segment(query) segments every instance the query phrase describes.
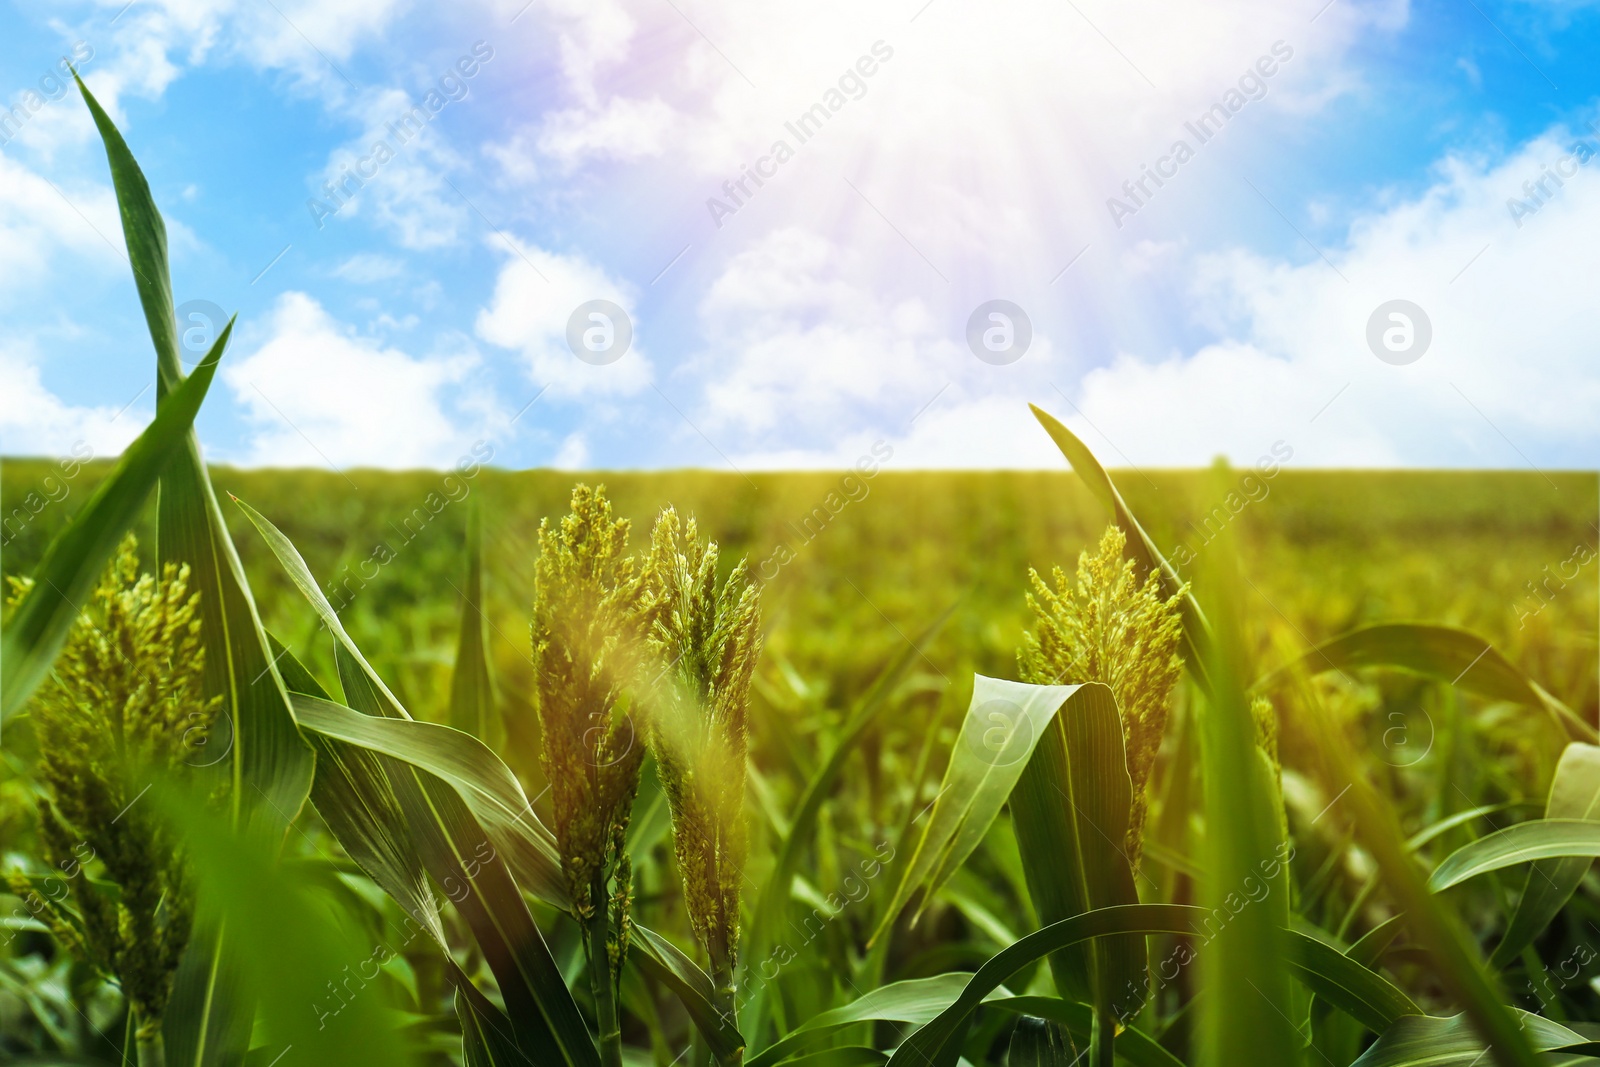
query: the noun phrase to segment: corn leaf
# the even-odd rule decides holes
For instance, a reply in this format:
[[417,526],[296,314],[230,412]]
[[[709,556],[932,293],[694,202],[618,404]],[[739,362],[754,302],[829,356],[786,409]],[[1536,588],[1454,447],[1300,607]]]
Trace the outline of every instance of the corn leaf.
[[[201,910],[220,915],[212,924],[231,930],[241,979],[259,1010],[255,1033],[261,1044],[263,1062],[286,1053],[316,1063],[336,1063],[353,1067],[399,1067],[414,1062],[406,1043],[396,1031],[377,991],[366,991],[361,966],[373,960],[373,948],[353,932],[360,927],[332,895],[314,889],[277,863],[277,834],[267,827],[237,832],[226,818],[213,814],[201,798],[161,796],[161,810],[183,835]],[[332,995],[336,983],[346,997]]]
[[745,1047],[745,1042],[733,1020],[725,1016],[715,1005],[714,983],[710,976],[668,940],[636,922],[633,926],[629,959],[648,975],[672,991],[682,1003],[719,1062],[729,1059]]
[[[1017,837],[1029,894],[1042,925],[1095,909],[1139,902],[1130,860],[1125,850],[1132,800],[1132,784],[1127,768],[1122,721],[1110,688],[1099,683],[1080,686],[1042,727],[1042,735],[1010,797],[1013,826]],[[1065,999],[1094,1003],[1110,1032],[1142,1008],[1146,989],[1146,944],[1141,936],[1100,939],[1057,952],[1050,960],[1057,989]],[[985,689],[985,701],[997,699]]]
[[1052,924],[1024,937],[988,960],[970,977],[954,1001],[917,1029],[896,1049],[889,1063],[898,1067],[952,1067],[958,1059],[960,1039],[964,1036],[974,1011],[1016,971],[1059,950],[1096,938],[1115,935],[1167,933],[1188,934],[1197,933],[1207,914],[1204,909],[1182,905],[1135,905],[1119,906],[1088,912]]
[[925,889],[917,915],[947,879],[977,847],[1016,786],[1036,748],[1060,709],[1088,686],[1036,686],[978,676],[974,680],[973,697],[924,830],[903,876],[873,938],[881,937],[916,890]]
[[1069,1034],[1065,1028],[1050,1020],[1029,1016],[1019,1019],[1011,1037],[1007,1058],[1008,1067],[1075,1067],[1079,1057]]
[[[744,1067],[774,1067],[778,1064],[791,1062],[791,1057],[842,1029],[863,1022],[884,1021],[922,1026],[932,1021],[951,1006],[963,992],[971,976],[957,972],[926,978],[894,982],[869,991],[854,1001],[816,1015],[782,1038],[746,1059]],[[1009,997],[1010,993],[997,985],[988,995],[988,1000]]]
[[[1028,935],[990,958],[971,976],[953,1001],[916,1031],[895,1051],[891,1064],[945,1067],[955,1063],[960,1039],[973,1014],[1012,974],[1060,949],[1095,938],[1125,935],[1178,934],[1209,936],[1214,933],[1207,924],[1215,918],[1206,908],[1173,904],[1133,904],[1100,909],[1054,923]],[[1305,935],[1284,931],[1286,962],[1293,974],[1338,1005],[1359,1005],[1361,1011],[1384,1015],[1390,1025],[1403,1015],[1389,1013],[1415,1010],[1409,999],[1386,979],[1349,960],[1347,966],[1331,959],[1338,951]],[[1124,1054],[1120,1041],[1116,1053]]]
[[[1413,1016],[1399,1020],[1374,1043],[1351,1067],[1478,1067],[1486,1062],[1487,1047],[1465,1014],[1449,1017]],[[1518,1026],[1538,1052],[1568,1050],[1570,1057],[1541,1058],[1540,1063],[1552,1067],[1556,1065],[1592,1063],[1592,1057],[1600,1054],[1600,1043],[1591,1043],[1578,1033],[1542,1017],[1510,1008],[1514,1013]]]
[[1430,891],[1441,892],[1476,876],[1522,863],[1554,859],[1580,858],[1586,870],[1589,860],[1600,856],[1600,822],[1581,819],[1541,819],[1512,825],[1470,843],[1453,852],[1436,867],[1428,882]]
[[1209,552],[1214,641],[1207,671],[1212,689],[1198,716],[1205,801],[1205,867],[1209,876],[1201,890],[1212,913],[1225,919],[1201,956],[1202,980],[1214,994],[1201,1002],[1201,1063],[1213,1067],[1255,1060],[1286,1066],[1299,1063],[1302,1040],[1293,1020],[1300,1016],[1286,964],[1290,853],[1284,840],[1283,805],[1270,759],[1261,749],[1250,701],[1241,687],[1246,668],[1236,595],[1240,583],[1234,567],[1235,550],[1226,530],[1222,544]]
[[1376,1033],[1382,1033],[1396,1021],[1407,1016],[1420,1016],[1423,1012],[1405,993],[1351,954],[1342,953],[1332,945],[1298,931],[1283,931],[1283,939],[1288,951],[1287,961],[1292,974],[1319,997],[1334,1005]]
[[1441,680],[1490,699],[1503,700],[1543,709],[1575,740],[1593,744],[1600,740],[1596,730],[1518,669],[1484,638],[1461,628],[1427,623],[1399,622],[1362,627],[1317,646],[1297,660],[1260,679],[1252,688],[1256,691],[1270,690],[1296,673],[1313,675],[1333,670],[1350,670],[1377,666],[1392,667]]
[[162,407],[156,418],[123,453],[113,471],[97,488],[73,521],[50,543],[34,574],[34,584],[17,609],[4,633],[0,656],[6,667],[0,680],[0,722],[22,707],[47,674],[81,609],[124,533],[131,527],[159,476],[174,456],[184,449],[193,420],[210,385],[228,336],[225,329],[204,360]]
[[492,682],[487,655],[487,619],[485,614],[482,563],[481,510],[475,498],[469,509],[467,541],[468,566],[458,638],[455,665],[452,675],[450,701],[450,725],[483,740],[489,740],[494,718],[494,702]]
[[[261,823],[283,833],[306,801],[313,774],[313,753],[296,729],[282,682],[274,670],[246,578],[223,519],[201,453],[198,438],[191,424],[183,445],[161,471],[158,516],[159,560],[190,566],[190,590],[200,593],[206,691],[222,698],[220,756],[208,760],[228,779],[232,819],[238,829]],[[237,977],[243,956],[229,947],[225,921],[197,923],[178,972],[164,1026],[169,1063],[208,1067],[238,1059],[248,1042],[254,1013]],[[164,223],[137,162],[112,121],[79,78],[77,84],[104,143],[118,203],[130,263],[156,356],[158,415],[180,395],[185,380],[178,354]]]
[[478,990],[452,962],[453,979],[457,1017],[461,1022],[463,1038],[463,1060],[466,1067],[540,1067],[539,1063],[520,1048],[509,1031],[509,1023],[504,1014]]
[[[1088,1005],[1056,998],[1031,996],[986,1000],[985,1007],[1052,1021],[1065,1027],[1076,1037],[1087,1042],[1091,1036],[1093,1025],[1093,1009]],[[1116,1050],[1118,1056],[1136,1067],[1185,1067],[1182,1061],[1148,1035],[1134,1027],[1128,1027],[1117,1037]]]
[[307,731],[386,756],[425,771],[455,787],[522,885],[553,906],[566,910],[570,904],[550,831],[541,823],[512,772],[489,748],[472,736],[447,726],[408,719],[380,717],[309,695],[293,695],[296,718]]
[[[1491,967],[1502,968],[1515,959],[1556,916],[1575,892],[1592,862],[1589,857],[1536,861],[1528,872],[1523,891],[1505,933],[1489,960]],[[1600,747],[1574,742],[1567,746],[1559,760],[1553,777],[1545,814],[1547,819],[1571,819],[1600,821]]]
[[[404,831],[405,813],[393,782],[401,779],[396,767],[381,754],[311,731],[304,731],[317,756],[317,768],[310,799],[349,856],[443,947],[445,939],[437,902],[420,859]],[[302,696],[329,701],[329,694],[289,650],[269,634],[277,666],[294,701]]]
[[294,696],[302,728],[341,743],[362,748],[391,761],[388,775],[404,820],[390,830],[397,840],[407,840],[425,867],[468,922],[500,986],[520,1049],[543,1061],[587,1066],[599,1063],[595,1045],[511,872],[523,877],[527,888],[564,909],[570,907],[549,832],[538,820],[514,776],[492,751],[472,736],[447,727],[413,720],[348,636],[295,547],[268,520],[241,502],[240,506],[260,532],[291,579],[336,638],[335,659],[348,707],[312,695]]
[[[463,1031],[463,1056],[473,1065],[533,1063],[533,1050],[560,1057],[559,1047],[537,1015],[514,1023],[505,1012],[488,1000],[456,965],[439,916],[439,904],[427,880],[427,866],[411,836],[409,812],[422,812],[427,807],[418,779],[401,760],[308,730],[307,734],[319,757],[311,799],[347,853],[434,939],[444,954],[446,973],[456,991],[456,1007]],[[280,671],[296,700],[303,696],[327,701],[328,693],[290,652],[274,639],[273,644]],[[459,898],[463,883],[446,867],[445,873]]]

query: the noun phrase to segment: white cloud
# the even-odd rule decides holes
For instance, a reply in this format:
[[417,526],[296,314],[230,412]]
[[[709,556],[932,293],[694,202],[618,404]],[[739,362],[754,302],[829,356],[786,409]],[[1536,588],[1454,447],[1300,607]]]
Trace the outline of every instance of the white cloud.
[[[1558,127],[1496,164],[1450,156],[1440,163],[1436,182],[1422,194],[1356,218],[1344,248],[1327,250],[1333,267],[1314,257],[1298,264],[1242,252],[1203,257],[1197,264],[1194,304],[1214,315],[1229,340],[1153,361],[1126,354],[1084,377],[1079,402],[1086,417],[1139,463],[1197,463],[1218,452],[1245,462],[1281,438],[1296,448],[1296,462],[1323,465],[1525,466],[1532,454],[1567,464],[1591,464],[1600,444],[1600,376],[1596,372],[1591,288],[1600,267],[1600,247],[1587,237],[1600,227],[1600,157],[1581,165],[1569,154],[1576,137]],[[1381,362],[1368,348],[1365,328],[1375,309],[1390,299],[1411,300],[1431,321],[1432,345],[1419,360],[1403,367]],[[1564,186],[1545,179],[1546,198],[1535,214],[1513,221],[1508,198],[1530,204],[1523,184],[1537,182],[1563,159]]]
[[130,396],[124,406],[65,404],[42,383],[37,354],[15,342],[0,343],[0,380],[5,383],[0,392],[0,454],[15,455],[84,456],[85,445],[96,458],[117,455],[134,439],[151,417],[147,407],[133,408],[138,396]]
[[589,456],[589,448],[582,433],[573,433],[565,437],[555,456],[550,461],[550,467],[560,470],[579,470],[586,466]]
[[358,284],[370,284],[395,278],[404,272],[404,263],[397,258],[375,253],[358,253],[342,261],[333,271],[333,275]]
[[446,408],[446,392],[459,385],[474,362],[470,357],[416,357],[358,335],[333,319],[312,297],[291,291],[280,298],[266,327],[267,338],[221,372],[255,429],[242,462],[253,465],[294,466],[371,466],[394,469],[450,465],[471,437]]
[[428,250],[456,243],[468,219],[470,208],[450,185],[447,173],[462,170],[463,160],[435,127],[438,116],[463,103],[451,103],[441,93],[414,98],[400,89],[368,90],[341,111],[363,124],[364,132],[331,152],[322,172],[322,184],[311,188],[306,211],[319,230],[367,212],[406,249]]
[[537,143],[539,150],[570,169],[592,158],[631,161],[659,155],[678,140],[676,125],[677,113],[660,99],[637,100],[618,97],[610,100],[601,109],[574,108],[547,115]]
[[107,186],[83,183],[54,184],[9,156],[0,155],[0,292],[13,292],[23,283],[43,277],[59,253],[64,250],[89,259],[113,263],[123,254],[120,221],[113,191]]
[[[519,352],[527,362],[530,377],[539,387],[548,387],[551,400],[588,396],[630,396],[645,390],[653,380],[652,365],[642,350],[639,322],[633,318],[634,295],[632,288],[579,255],[565,256],[525,244],[510,253],[497,241],[492,245],[506,254],[490,304],[477,315],[476,336],[489,343]],[[577,359],[565,338],[569,321],[580,305],[595,300],[607,300],[624,309],[630,318],[632,340],[628,351],[617,361],[599,366]]]
[[[680,369],[700,384],[703,400],[694,419],[709,437],[737,457],[740,467],[820,467],[851,463],[876,439],[904,444],[901,461],[916,465],[989,466],[1038,458],[1037,451],[1010,432],[1026,414],[1027,398],[1049,391],[1048,382],[1068,369],[1049,338],[1036,330],[1029,348],[1017,362],[999,367],[980,361],[954,333],[965,330],[965,316],[956,322],[920,298],[880,291],[861,256],[802,228],[775,231],[732,260],[708,290],[698,310],[708,346]],[[979,428],[973,420],[999,414],[1003,430]],[[957,423],[975,432],[952,440],[940,436]]]
[[775,232],[735,258],[709,288],[699,311],[711,349],[691,365],[704,375],[707,428],[769,436],[775,431],[789,437],[832,430],[901,401],[907,420],[916,412],[912,400],[919,391],[929,395],[947,380],[955,349],[923,302],[915,298],[895,300],[860,284],[853,257],[810,231],[794,228]]

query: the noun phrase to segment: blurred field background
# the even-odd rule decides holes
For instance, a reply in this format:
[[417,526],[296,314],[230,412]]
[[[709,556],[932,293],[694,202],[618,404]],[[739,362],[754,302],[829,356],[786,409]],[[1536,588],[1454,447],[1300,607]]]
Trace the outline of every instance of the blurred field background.
[[[539,520],[562,515],[574,482],[604,483],[641,549],[656,511],[671,502],[724,545],[724,567],[745,555],[764,588],[765,645],[751,718],[754,883],[796,803],[849,709],[886,665],[949,608],[955,609],[899,689],[897,710],[863,744],[819,828],[820,862],[894,838],[911,807],[929,799],[971,693],[971,672],[1014,678],[1028,568],[1067,570],[1104,529],[1107,516],[1070,472],[825,474],[476,472],[218,470],[215,485],[258,508],[298,546],[358,644],[415,714],[444,720],[463,597],[468,508],[482,508],[488,614],[500,722],[490,736],[534,797],[542,790],[532,706],[528,628]],[[1224,543],[1206,544],[1222,513],[1238,544],[1246,640],[1261,673],[1323,640],[1369,622],[1424,619],[1473,629],[1590,723],[1597,717],[1597,489],[1592,473],[1282,471],[1272,478],[1221,467],[1206,471],[1117,471],[1112,474],[1132,509],[1187,579]],[[1350,725],[1376,784],[1395,802],[1408,831],[1478,804],[1541,799],[1565,737],[1536,710],[1484,703],[1395,672],[1376,672],[1375,684],[1328,688]],[[974,965],[1034,921],[1003,830],[982,857],[943,891],[949,905],[889,966],[896,979]],[[1362,855],[1311,830],[1328,799],[1294,773],[1304,742],[1288,724],[1283,742],[1290,821],[1303,845],[1296,867],[1301,912],[1328,929],[1365,927],[1356,898]],[[0,467],[7,575],[26,573],[106,470],[89,464],[67,481],[50,461],[9,460]],[[222,501],[266,626],[324,678],[332,678],[331,644],[243,515]],[[819,969],[814,1009],[854,996]],[[1600,1010],[1600,995],[1580,983],[1558,999]],[[1537,1010],[1543,997],[1511,980],[1515,1003]],[[1494,906],[1488,894],[1467,915],[1492,929]],[[1573,924],[1596,910],[1583,893],[1572,901]],[[805,871],[801,893],[829,882],[824,869]],[[139,529],[142,549],[154,544],[153,505]],[[1438,843],[1441,850],[1470,839],[1459,829]],[[1182,731],[1175,720],[1163,766]],[[653,906],[648,873],[639,900]]]
[[[1073,570],[1078,553],[1101,534],[1106,516],[1072,473],[1026,472],[732,473],[697,471],[577,474],[549,471],[457,473],[214,469],[216,484],[269,516],[299,548],[355,639],[408,706],[424,716],[444,718],[464,583],[466,519],[471,501],[482,509],[490,641],[510,762],[538,789],[530,693],[528,625],[539,521],[563,514],[574,482],[604,483],[641,549],[656,511],[670,503],[695,516],[723,546],[725,566],[744,556],[764,586],[765,646],[755,724],[758,766],[804,761],[820,742],[792,732],[825,729],[904,645],[954,604],[956,609],[916,671],[951,728],[970,694],[948,684],[973,672],[1013,678],[1028,568]],[[1333,635],[1379,620],[1428,620],[1473,629],[1590,721],[1596,717],[1597,566],[1591,559],[1564,588],[1549,580],[1579,548],[1596,546],[1596,478],[1590,474],[1515,472],[1281,472],[1267,480],[1253,470],[1114,472],[1130,506],[1187,579],[1202,564],[1230,491],[1243,506],[1229,524],[1240,548],[1247,625],[1262,671]],[[0,468],[5,575],[27,573],[107,468],[91,463],[67,481],[52,461],[6,460]],[[241,513],[224,504],[265,624],[301,658],[331,677],[331,645]],[[153,503],[139,529],[142,546],[155,544]],[[900,721],[909,736],[884,740],[909,746],[922,724]],[[813,712],[804,716],[761,714],[760,705]]]

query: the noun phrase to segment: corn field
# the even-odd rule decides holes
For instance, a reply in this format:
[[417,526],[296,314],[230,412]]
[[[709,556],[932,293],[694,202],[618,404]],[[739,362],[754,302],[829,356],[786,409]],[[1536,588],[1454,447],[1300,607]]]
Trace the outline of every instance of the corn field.
[[[1339,1065],[1583,1064],[1600,1058],[1600,783],[1593,478],[1561,475],[1566,510],[1536,509],[1516,476],[1282,475],[1277,468],[1114,474],[1049,411],[1031,413],[1063,457],[1062,474],[772,476],[626,475],[574,485],[552,472],[511,475],[474,458],[446,476],[389,476],[387,505],[346,501],[340,478],[210,470],[192,425],[228,347],[229,329],[187,374],[176,341],[164,223],[128,145],[83,87],[109,159],[129,258],[156,355],[157,417],[63,519],[57,508],[10,543],[4,631],[0,831],[8,892],[0,976],[0,1055],[14,1063],[285,1067],[337,1064],[797,1067]],[[49,472],[9,463],[8,514]],[[1231,504],[1271,484],[1275,527]]]

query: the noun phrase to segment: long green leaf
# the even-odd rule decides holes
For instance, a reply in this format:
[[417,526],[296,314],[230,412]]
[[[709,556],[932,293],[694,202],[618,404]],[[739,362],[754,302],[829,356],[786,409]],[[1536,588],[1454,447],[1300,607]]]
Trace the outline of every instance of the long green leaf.
[[[410,918],[426,928],[440,946],[446,945],[437,902],[423,865],[405,830],[405,808],[394,788],[395,770],[383,755],[305,729],[318,761],[310,800],[347,853],[374,881],[395,899]],[[328,700],[329,694],[291,652],[269,634],[277,666],[294,700],[302,696]]]
[[1309,989],[1375,1032],[1381,1033],[1401,1017],[1422,1014],[1421,1010],[1404,992],[1358,960],[1322,941],[1297,931],[1284,931],[1290,970]]
[[12,616],[0,646],[0,659],[5,665],[0,682],[0,723],[21,707],[45,677],[108,560],[126,531],[132,526],[162,471],[185,447],[192,424],[210,385],[231,328],[230,322],[196,370],[164,404],[153,421],[124,452],[111,474],[100,484],[74,520],[51,542],[34,573],[34,585]]
[[1061,949],[1098,937],[1122,934],[1196,933],[1207,914],[1203,909],[1181,905],[1125,905],[1088,912],[1047,926],[1026,936],[989,959],[969,979],[955,1000],[911,1035],[897,1049],[889,1062],[897,1067],[951,1067],[957,1060],[959,1037],[965,1032],[973,1012],[1009,977],[1023,967]]
[[[454,962],[426,872],[428,868],[412,830],[429,807],[416,774],[401,760],[307,730],[307,734],[318,754],[318,766],[311,799],[348,854],[435,940],[445,957],[446,973],[456,990],[456,1006],[463,1033],[463,1055],[472,1067],[493,1064],[533,1064],[533,1055],[561,1058],[560,1047],[538,1014],[521,1013],[515,1021],[483,995]],[[326,700],[327,692],[285,647],[273,642],[280,671],[292,693]],[[451,860],[442,869],[441,884],[448,878],[451,895],[459,900],[465,885]],[[493,958],[504,964],[509,953],[495,933],[487,936],[497,946]],[[364,698],[376,708],[370,689],[364,691]],[[488,842],[481,830],[473,840]]]
[[1200,959],[1202,984],[1209,994],[1200,1004],[1201,1064],[1220,1067],[1253,1059],[1291,1067],[1301,1062],[1302,1039],[1293,1020],[1302,1017],[1286,964],[1291,852],[1285,840],[1283,806],[1274,765],[1260,745],[1252,704],[1242,689],[1247,660],[1239,620],[1237,558],[1230,530],[1224,530],[1221,543],[1208,551],[1209,607],[1214,621],[1209,697],[1198,712],[1205,805],[1204,855],[1208,878],[1201,888],[1212,913],[1230,917]]
[[719,1062],[728,1061],[745,1047],[745,1042],[735,1024],[716,1007],[714,983],[710,976],[665,938],[640,924],[633,923],[630,959],[646,973],[672,991],[684,1006]]
[[485,614],[482,551],[481,510],[475,497],[469,508],[467,543],[468,566],[458,638],[455,665],[452,675],[450,702],[450,722],[455,728],[487,741],[491,736],[495,711],[492,682],[487,653],[487,619]]
[[[1088,1005],[1050,997],[1022,996],[1020,997],[992,999],[986,1002],[986,1007],[1050,1020],[1068,1028],[1074,1036],[1086,1041],[1091,1037],[1094,1017],[1093,1009]],[[1117,1055],[1136,1067],[1185,1067],[1182,1061],[1148,1035],[1134,1027],[1128,1027],[1118,1035],[1116,1046]]]
[[1371,625],[1340,635],[1314,648],[1295,661],[1261,678],[1252,689],[1267,691],[1294,675],[1381,666],[1397,668],[1443,681],[1488,698],[1518,703],[1545,710],[1575,740],[1590,743],[1600,741],[1595,729],[1525,675],[1480,635],[1455,627],[1421,622],[1400,622]]
[[[161,471],[158,516],[159,561],[189,565],[191,591],[200,593],[206,691],[223,699],[220,736],[211,740],[223,753],[213,758],[209,746],[203,760],[226,774],[233,822],[239,829],[262,823],[282,834],[303,805],[311,786],[314,756],[294,725],[285,689],[269,658],[267,644],[246,579],[222,516],[191,424],[183,446]],[[220,924],[198,923],[176,976],[164,1027],[169,1064],[207,1067],[237,1061],[248,1045],[254,1011],[238,977],[243,954],[230,948],[226,919]],[[118,203],[129,259],[156,356],[157,416],[181,394],[184,377],[177,349],[164,223],[137,162],[112,121],[79,78],[76,82],[104,143]]]
[[1600,856],[1600,822],[1575,819],[1543,819],[1524,822],[1502,829],[1470,843],[1457,850],[1440,863],[1429,879],[1429,890],[1441,892],[1475,876],[1523,863],[1550,859],[1583,858],[1586,868],[1588,860]]
[[363,748],[391,761],[388,775],[405,819],[393,834],[408,841],[432,876],[466,919],[500,985],[519,1048],[541,1062],[560,1062],[588,1067],[598,1063],[598,1052],[559,970],[520,893],[513,870],[525,880],[528,889],[556,902],[566,902],[565,887],[555,863],[553,844],[511,772],[487,747],[470,735],[447,727],[414,721],[350,639],[293,544],[264,517],[240,503],[291,578],[336,637],[335,659],[349,708],[312,696],[295,695],[301,727],[335,741]]
[[[816,1015],[780,1039],[746,1059],[744,1067],[773,1067],[842,1029],[863,1022],[887,1021],[922,1026],[932,1021],[957,1001],[970,981],[970,974],[949,973],[927,978],[895,982],[869,991],[854,1001]],[[991,998],[1010,997],[1009,993],[997,985],[987,994]]]
[[[1126,763],[1122,720],[1110,688],[1099,684],[1081,686],[1044,725],[1042,735],[1009,799],[1029,893],[1041,923],[1048,924],[1094,909],[1140,902],[1125,847],[1132,803],[1132,786]],[[1099,1013],[1106,1040],[1144,1005],[1146,989],[1146,946],[1142,936],[1100,939],[1053,954],[1050,961],[1058,990],[1065,999],[1091,1002]]]
[[259,532],[293,584],[335,638],[338,645],[351,659],[359,669],[363,685],[371,690],[382,705],[382,714],[409,720],[410,715],[371,666],[345,630],[334,609],[292,542],[273,524],[247,503],[233,496],[234,501]]
[[1018,1020],[1011,1037],[1007,1057],[1008,1067],[1076,1067],[1079,1055],[1067,1029],[1059,1024],[1043,1018],[1025,1016]]
[[1059,711],[1089,686],[1036,686],[978,676],[974,680],[973,697],[923,833],[873,938],[881,937],[917,888],[926,888],[918,915],[947,878],[975,850],[1013,791],[1035,749]]
[[[1448,1017],[1414,1016],[1399,1020],[1350,1067],[1479,1067],[1486,1063],[1486,1045],[1466,1015]],[[1536,1015],[1513,1009],[1519,1027],[1538,1052],[1572,1049],[1572,1058],[1544,1058],[1539,1061],[1549,1067],[1559,1064],[1593,1063],[1589,1057],[1600,1054],[1600,1044],[1591,1044],[1575,1031]]]
[[[1490,967],[1503,968],[1519,955],[1557,915],[1575,892],[1591,864],[1590,857],[1535,861],[1527,875],[1523,891],[1504,935],[1490,958]],[[1545,812],[1546,818],[1600,821],[1600,747],[1574,742],[1566,747],[1556,767]]]
[[319,735],[382,754],[428,772],[455,787],[508,862],[520,884],[554,906],[566,910],[571,906],[551,833],[537,817],[514,775],[490,749],[471,735],[447,726],[414,720],[369,715],[315,696],[296,694],[292,697],[296,716],[302,727]]
[[[964,1032],[973,1012],[1012,974],[1062,948],[1095,938],[1121,935],[1178,934],[1206,936],[1214,934],[1212,913],[1203,908],[1169,904],[1138,904],[1101,909],[1058,922],[1026,936],[989,959],[969,979],[953,1001],[906,1040],[890,1060],[899,1067],[947,1067],[956,1061],[956,1040]],[[1323,949],[1339,954],[1316,940],[1291,934],[1285,936],[1287,959],[1292,971],[1336,1004],[1360,1005],[1363,1012],[1403,1009],[1410,1001],[1382,977],[1352,962],[1349,967],[1333,963]]]

